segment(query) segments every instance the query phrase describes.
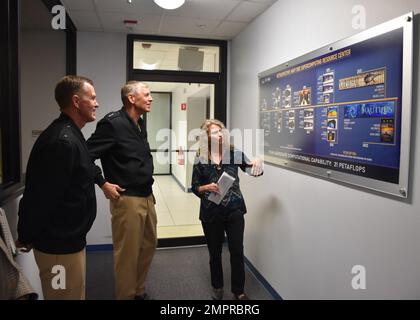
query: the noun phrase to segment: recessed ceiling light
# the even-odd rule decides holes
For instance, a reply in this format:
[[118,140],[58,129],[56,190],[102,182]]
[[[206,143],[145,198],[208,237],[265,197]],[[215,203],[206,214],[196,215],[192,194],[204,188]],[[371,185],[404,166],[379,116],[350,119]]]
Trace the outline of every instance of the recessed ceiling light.
[[176,9],[183,5],[185,1],[186,0],[154,0],[155,3],[161,7],[169,10]]

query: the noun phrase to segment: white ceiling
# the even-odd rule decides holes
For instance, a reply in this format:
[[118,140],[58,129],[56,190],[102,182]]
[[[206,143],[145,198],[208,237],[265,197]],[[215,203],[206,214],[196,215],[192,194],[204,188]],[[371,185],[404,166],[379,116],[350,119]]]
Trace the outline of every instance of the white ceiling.
[[[187,0],[181,8],[174,10],[165,10],[159,7],[151,0],[133,0],[131,5],[125,0],[61,0],[78,31],[113,32],[160,35],[184,37],[218,39],[228,40],[234,37],[249,23],[278,0]],[[21,18],[22,28],[28,30],[51,29],[51,15],[43,4],[41,0],[21,0]],[[182,83],[152,83],[150,88],[154,91],[172,91]],[[132,30],[128,30],[122,22],[127,19],[138,20],[137,26]],[[157,50],[157,44],[153,44],[151,50]]]
[[[187,0],[183,6],[174,10],[165,10],[156,5],[153,0],[132,0],[132,5],[126,0],[61,0],[78,31],[113,32],[159,35],[185,37],[217,39],[229,40],[237,35],[246,25],[263,12],[277,0]],[[123,20],[138,20],[137,24],[133,29],[129,29],[124,25]]]

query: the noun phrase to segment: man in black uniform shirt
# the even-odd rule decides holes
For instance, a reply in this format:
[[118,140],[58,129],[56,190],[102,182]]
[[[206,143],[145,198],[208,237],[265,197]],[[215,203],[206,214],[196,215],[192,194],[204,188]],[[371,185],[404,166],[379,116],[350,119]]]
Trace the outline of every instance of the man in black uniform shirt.
[[34,247],[34,255],[39,269],[43,292],[45,299],[85,299],[85,258],[86,235],[90,229],[96,216],[96,201],[94,185],[95,168],[89,156],[88,150],[81,129],[86,123],[96,120],[95,110],[98,106],[92,80],[77,76],[65,76],[55,87],[55,98],[62,112],[38,138],[31,152],[26,171],[25,189],[19,208],[18,235],[17,246],[28,252]]
[[121,88],[121,97],[124,106],[118,111],[107,114],[102,120],[98,122],[96,130],[87,142],[90,153],[93,160],[100,158],[106,179],[105,180],[99,170],[96,181],[110,201],[115,270],[116,292],[117,299],[147,299],[148,297],[145,293],[145,281],[155,250],[157,242],[157,219],[154,205],[155,201],[152,191],[153,177],[153,160],[147,140],[147,135],[145,126],[141,116],[150,111],[152,99],[149,88],[144,84],[136,81],[130,81]]

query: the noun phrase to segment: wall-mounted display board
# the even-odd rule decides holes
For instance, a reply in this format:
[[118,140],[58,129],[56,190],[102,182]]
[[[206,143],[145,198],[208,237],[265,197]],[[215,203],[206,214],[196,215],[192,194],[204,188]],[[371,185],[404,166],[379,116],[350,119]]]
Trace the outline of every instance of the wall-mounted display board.
[[264,141],[265,161],[284,167],[298,170],[405,198],[408,190],[412,81],[413,32],[413,12],[402,16],[362,32],[354,36],[341,40],[259,74],[259,118],[260,128],[264,130]]

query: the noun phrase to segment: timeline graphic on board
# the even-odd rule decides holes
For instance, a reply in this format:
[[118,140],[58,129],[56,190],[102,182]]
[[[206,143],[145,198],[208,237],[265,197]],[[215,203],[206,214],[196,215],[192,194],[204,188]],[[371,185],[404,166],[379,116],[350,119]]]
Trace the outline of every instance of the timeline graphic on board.
[[264,131],[266,156],[299,162],[393,183],[398,183],[400,159],[401,113],[402,69],[402,51],[403,33],[401,28],[329,53],[283,70],[259,77],[260,126]]

